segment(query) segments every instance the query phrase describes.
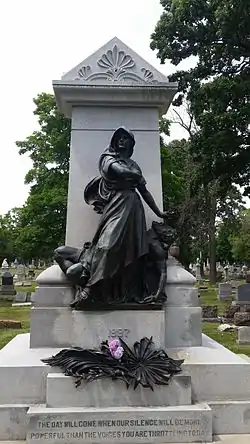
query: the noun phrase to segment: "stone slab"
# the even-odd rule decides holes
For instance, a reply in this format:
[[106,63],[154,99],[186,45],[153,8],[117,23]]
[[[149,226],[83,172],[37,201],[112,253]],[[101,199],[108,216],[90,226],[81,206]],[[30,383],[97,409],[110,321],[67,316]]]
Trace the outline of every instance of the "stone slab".
[[193,347],[200,346],[202,342],[202,311],[201,307],[192,307],[170,306],[166,306],[165,333],[165,344],[169,347]]
[[223,282],[225,283],[220,283],[219,286],[218,299],[221,300],[230,300],[232,297],[232,285],[229,283]]
[[246,284],[239,285],[237,289],[236,296],[236,300],[238,304],[242,304],[245,305],[250,304],[250,283],[244,283]]
[[213,434],[231,434],[250,433],[250,401],[219,401],[208,403],[212,410],[213,424]]
[[27,427],[28,421],[27,412],[30,407],[31,406],[25,405],[5,404],[7,405],[0,405],[0,440],[12,441],[19,440],[26,440]]
[[46,398],[48,407],[102,407],[143,406],[147,407],[152,406],[160,406],[191,405],[191,378],[187,376],[178,375],[172,378],[168,386],[155,386],[154,391],[144,388],[140,386],[135,390],[127,388],[124,382],[120,381],[113,381],[108,378],[103,379],[89,383],[83,382],[79,388],[75,388],[73,378],[59,373],[54,374],[50,373],[47,378],[47,394]]
[[30,322],[30,329],[31,333],[30,340],[30,348],[49,347],[66,347],[71,346],[72,311],[70,308],[62,307],[34,307],[31,309]]
[[122,407],[110,408],[57,408],[30,408],[28,413],[29,421],[29,428],[27,436],[27,443],[32,444],[39,441],[40,444],[54,444],[55,440],[60,443],[70,442],[71,444],[82,441],[93,444],[99,444],[103,442],[112,443],[151,443],[184,442],[212,442],[212,412],[207,404],[189,406],[137,408]]
[[[83,197],[83,192],[88,182],[98,175],[98,162],[101,154],[109,144],[114,131],[113,123],[110,119],[105,107],[101,107],[102,111],[102,115],[101,120],[107,121],[107,130],[98,130],[100,119],[98,112],[98,120],[95,120],[96,130],[72,130],[71,137],[70,172],[69,181],[66,235],[66,244],[75,247],[81,247],[87,241],[91,241],[97,228],[100,218],[100,216],[94,212],[92,207],[85,204]],[[134,125],[128,127],[139,129],[134,132],[136,143],[133,158],[139,165],[147,182],[147,187],[154,197],[159,208],[162,208],[162,192],[161,165],[159,143],[159,136],[158,127],[153,131],[140,130],[134,117]],[[145,211],[147,226],[151,227],[152,221],[157,219],[151,209],[142,201]],[[124,113],[130,114],[129,108],[122,109],[117,106],[116,111],[122,123],[124,119]],[[158,116],[158,112],[157,108],[151,108],[151,113]],[[140,108],[137,108],[137,116],[140,116]],[[88,113],[89,108],[87,107],[84,112]],[[72,123],[74,120],[74,112],[73,110]]]
[[37,288],[34,294],[32,299],[35,306],[50,307],[69,307],[70,303],[73,301],[75,292],[73,288],[68,286],[43,286]]
[[32,304],[31,302],[27,302],[21,303],[21,302],[19,303],[13,303],[11,304],[13,308],[14,307],[24,307],[31,306]]
[[238,341],[237,341],[239,345],[249,345],[250,343],[250,327],[248,326],[241,326],[239,327],[238,328]]
[[99,348],[101,342],[110,338],[115,338],[120,337],[132,347],[135,341],[141,340],[144,336],[153,337],[156,347],[164,347],[165,343],[165,315],[164,310],[156,310],[152,311],[142,310],[135,311],[131,310],[123,310],[125,311],[97,312],[90,312],[72,311],[72,345],[87,348]]
[[[248,401],[250,390],[250,362],[245,361],[240,357],[207,336],[203,335],[203,347],[193,347],[175,348],[167,349],[168,355],[175,359],[184,359],[183,370],[182,374],[191,375],[192,387],[192,394],[193,402],[225,401],[234,400]],[[235,382],[237,374],[237,383]]]
[[[42,349],[29,349],[30,334],[19,334],[5,346],[0,352],[0,404],[15,404],[24,405],[40,403],[44,403],[46,396],[46,380],[50,367],[41,362],[41,359],[56,353],[61,349],[52,349],[48,348]],[[56,373],[56,368],[52,370]]]

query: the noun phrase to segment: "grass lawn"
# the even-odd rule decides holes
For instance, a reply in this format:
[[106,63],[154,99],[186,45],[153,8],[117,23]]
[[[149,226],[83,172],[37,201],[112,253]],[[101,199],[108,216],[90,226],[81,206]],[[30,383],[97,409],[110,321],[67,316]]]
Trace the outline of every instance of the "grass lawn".
[[0,319],[9,320],[14,320],[21,321],[22,325],[22,329],[0,329],[0,349],[4,347],[10,340],[14,338],[17,334],[29,332],[30,320],[30,307],[12,307],[10,302],[0,302]]
[[237,354],[244,354],[250,356],[250,344],[249,346],[245,345],[238,345],[236,341],[237,341],[237,332],[234,331],[220,332],[217,328],[219,324],[217,323],[212,323],[204,322],[203,325],[203,333],[204,333],[227,348],[233,352]]
[[209,287],[208,290],[204,290],[200,291],[200,301],[201,305],[210,305],[214,306],[217,305],[218,307],[218,314],[221,315],[223,314],[227,306],[230,306],[234,298],[233,298],[229,301],[220,301],[217,297],[217,289],[214,287]]

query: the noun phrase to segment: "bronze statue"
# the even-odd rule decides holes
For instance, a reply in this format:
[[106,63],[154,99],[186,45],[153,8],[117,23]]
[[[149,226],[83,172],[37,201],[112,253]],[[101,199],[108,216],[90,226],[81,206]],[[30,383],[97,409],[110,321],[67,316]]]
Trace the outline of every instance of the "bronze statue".
[[75,308],[83,308],[91,303],[110,306],[128,303],[150,303],[164,299],[165,295],[164,290],[166,278],[166,258],[168,248],[172,242],[174,234],[174,230],[168,227],[167,231],[163,224],[153,223],[152,229],[147,232],[144,210],[140,195],[154,213],[161,218],[166,218],[166,214],[159,209],[150,193],[146,187],[146,182],[137,163],[131,159],[135,143],[134,134],[122,127],[114,132],[109,146],[100,157],[99,164],[100,177],[94,178],[86,187],[84,197],[87,204],[92,205],[95,211],[101,215],[99,225],[91,243],[86,243],[81,250],[70,247],[60,247],[55,250],[55,258],[61,268],[68,277],[78,288],[76,297],[71,306]]

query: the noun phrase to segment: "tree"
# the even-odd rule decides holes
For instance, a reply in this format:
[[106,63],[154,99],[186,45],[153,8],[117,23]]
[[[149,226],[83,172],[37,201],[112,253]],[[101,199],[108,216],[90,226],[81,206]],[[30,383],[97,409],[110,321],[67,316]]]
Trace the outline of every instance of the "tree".
[[205,201],[205,216],[209,239],[211,281],[215,282],[216,272],[216,234],[215,223],[218,202],[223,201],[230,191],[233,183],[245,187],[245,194],[249,192],[250,167],[249,130],[250,108],[249,94],[250,86],[250,39],[249,15],[250,9],[250,3],[243,0],[161,0],[164,11],[153,33],[151,45],[152,49],[157,49],[157,54],[163,64],[167,58],[176,66],[191,56],[195,56],[197,61],[195,66],[185,71],[177,71],[170,79],[179,82],[179,92],[174,102],[177,107],[182,103],[184,98],[188,102],[190,113],[195,122],[195,132],[189,125],[190,145],[190,150],[193,160],[196,164],[196,177],[192,185],[194,194],[202,188]]
[[24,206],[19,212],[16,230],[15,246],[19,257],[23,259],[40,258],[50,258],[55,247],[64,243],[67,203],[68,178],[69,170],[70,130],[70,121],[60,114],[57,108],[54,96],[46,93],[41,93],[34,101],[36,108],[34,113],[38,118],[40,130],[35,132],[25,140],[17,142],[20,154],[28,153],[33,163],[33,167],[27,174],[25,179],[26,183],[32,184],[29,196]]
[[200,171],[201,175],[207,183],[215,179],[220,182],[220,187],[225,195],[232,182],[245,187],[245,193],[249,192],[250,165],[249,132],[250,106],[249,96],[250,84],[250,29],[249,24],[250,4],[248,0],[160,0],[164,10],[152,36],[151,48],[158,50],[157,54],[163,64],[167,58],[176,66],[191,56],[197,57],[196,66],[185,71],[178,71],[170,79],[179,81],[179,93],[175,101],[175,105],[180,105],[185,94],[191,103],[191,108],[199,129],[195,134],[192,141],[193,153],[200,165]]
[[13,240],[12,233],[5,216],[0,216],[0,264],[2,263],[3,259],[7,258],[8,260],[12,260],[13,258]]
[[235,260],[239,261],[243,263],[246,262],[250,265],[250,211],[249,209],[242,212],[241,217],[241,221],[240,228],[237,235],[232,236],[231,240],[232,244],[232,250]]

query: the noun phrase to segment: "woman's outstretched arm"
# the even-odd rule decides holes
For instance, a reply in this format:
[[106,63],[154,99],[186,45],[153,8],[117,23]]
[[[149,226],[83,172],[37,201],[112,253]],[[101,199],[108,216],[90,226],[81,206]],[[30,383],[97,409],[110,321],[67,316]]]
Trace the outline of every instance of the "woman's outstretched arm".
[[165,218],[167,217],[166,213],[161,211],[158,207],[153,197],[146,187],[145,184],[140,184],[137,188],[142,197],[149,207],[155,214],[157,216],[161,218]]

